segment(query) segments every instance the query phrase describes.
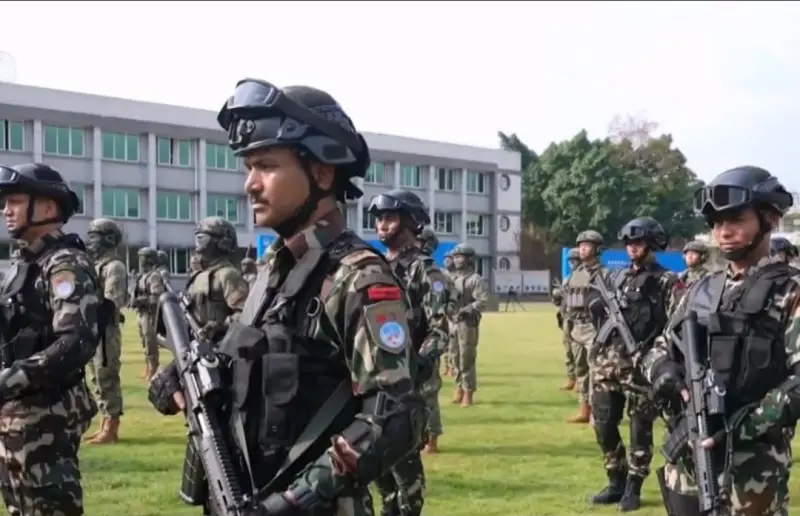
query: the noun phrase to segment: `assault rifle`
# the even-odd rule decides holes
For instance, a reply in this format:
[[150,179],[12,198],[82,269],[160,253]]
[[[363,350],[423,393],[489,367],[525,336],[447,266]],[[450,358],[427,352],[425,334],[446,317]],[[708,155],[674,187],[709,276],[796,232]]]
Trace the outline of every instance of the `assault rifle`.
[[722,516],[728,513],[723,510],[718,479],[713,466],[711,450],[700,446],[701,442],[709,437],[709,420],[714,417],[724,418],[725,414],[724,397],[726,393],[724,388],[714,381],[713,371],[707,368],[699,356],[698,349],[702,345],[704,350],[705,339],[701,340],[697,312],[691,311],[682,323],[682,351],[684,355],[685,374],[690,396],[685,409],[685,419],[688,426],[688,435],[695,471],[700,512],[704,516]]
[[245,477],[237,466],[237,448],[228,428],[225,415],[229,404],[229,392],[221,375],[223,366],[212,345],[202,334],[200,325],[189,309],[189,303],[185,293],[176,293],[167,282],[167,291],[159,297],[160,313],[166,336],[166,345],[174,354],[181,386],[186,404],[186,417],[189,428],[189,435],[206,475],[208,487],[208,504],[221,516],[246,516],[252,514],[252,501],[250,495],[243,494],[240,483]]
[[609,338],[615,329],[624,344],[627,353],[630,358],[640,351],[640,347],[630,330],[622,312],[623,302],[620,301],[616,289],[610,290],[604,278],[601,274],[597,274],[591,285],[599,294],[605,306],[605,321],[597,330],[596,342],[601,343],[607,343]]

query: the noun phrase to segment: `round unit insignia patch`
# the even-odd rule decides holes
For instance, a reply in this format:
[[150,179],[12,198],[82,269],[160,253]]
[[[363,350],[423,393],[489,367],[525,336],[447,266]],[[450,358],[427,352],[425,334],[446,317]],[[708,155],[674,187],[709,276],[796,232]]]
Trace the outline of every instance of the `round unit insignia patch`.
[[75,284],[69,281],[64,280],[57,282],[54,286],[54,293],[57,298],[65,299],[71,296],[75,289]]
[[390,349],[401,349],[405,343],[405,331],[402,325],[395,321],[390,321],[381,325],[379,329],[379,337],[382,344]]
[[442,282],[437,280],[432,283],[432,288],[435,293],[440,293],[444,290],[444,286]]

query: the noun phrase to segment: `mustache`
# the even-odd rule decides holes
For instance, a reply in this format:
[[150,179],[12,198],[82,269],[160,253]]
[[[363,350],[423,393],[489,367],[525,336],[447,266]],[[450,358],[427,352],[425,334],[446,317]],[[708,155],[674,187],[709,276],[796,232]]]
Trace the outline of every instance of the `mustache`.
[[267,200],[264,198],[260,196],[254,195],[249,195],[249,200],[251,204],[257,204],[255,203],[262,204],[269,204]]

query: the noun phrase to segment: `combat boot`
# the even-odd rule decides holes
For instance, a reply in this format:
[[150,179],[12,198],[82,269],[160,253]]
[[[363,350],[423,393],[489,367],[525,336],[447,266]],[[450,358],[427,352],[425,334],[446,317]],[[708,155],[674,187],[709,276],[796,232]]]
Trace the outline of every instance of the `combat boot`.
[[565,391],[572,391],[576,386],[576,382],[574,378],[568,378],[567,382],[562,386],[558,389],[560,390]]
[[431,436],[426,444],[423,451],[427,454],[436,454],[439,452],[438,445],[438,436]]
[[627,472],[623,470],[608,470],[607,474],[609,481],[608,485],[601,491],[591,498],[592,504],[607,505],[618,503],[623,497],[625,493]]
[[460,387],[456,387],[454,390],[453,398],[452,399],[452,403],[455,404],[461,403],[464,396],[464,392]]
[[105,425],[99,434],[93,439],[87,442],[90,444],[116,444],[119,440],[118,432],[120,421],[118,417],[112,417],[104,420]]
[[83,438],[83,441],[86,442],[90,441],[96,438],[101,434],[103,433],[105,429],[107,424],[108,418],[103,418],[101,422],[101,426],[98,429],[98,430],[91,434]]
[[580,402],[578,410],[576,414],[566,419],[566,422],[569,423],[582,424],[589,423],[591,414],[591,410],[589,404],[584,401]]
[[460,406],[463,408],[471,406],[474,404],[474,393],[471,391],[464,391],[462,399],[461,404]]
[[619,512],[629,512],[638,510],[641,505],[641,490],[643,482],[643,478],[636,476],[629,476],[627,482],[623,496],[619,502],[618,506]]

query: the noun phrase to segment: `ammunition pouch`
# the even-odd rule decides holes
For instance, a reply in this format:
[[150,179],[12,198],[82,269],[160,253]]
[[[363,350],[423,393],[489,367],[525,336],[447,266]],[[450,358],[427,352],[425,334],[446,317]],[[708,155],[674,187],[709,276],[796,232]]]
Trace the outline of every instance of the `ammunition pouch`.
[[207,481],[203,467],[200,453],[195,448],[193,439],[188,439],[186,444],[181,483],[179,494],[180,498],[188,505],[193,506],[200,506],[204,505],[208,497],[208,488]]

